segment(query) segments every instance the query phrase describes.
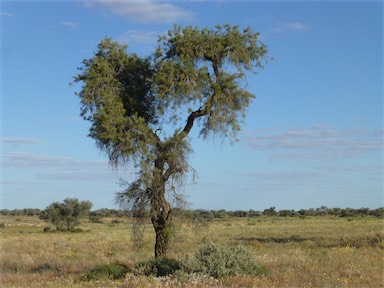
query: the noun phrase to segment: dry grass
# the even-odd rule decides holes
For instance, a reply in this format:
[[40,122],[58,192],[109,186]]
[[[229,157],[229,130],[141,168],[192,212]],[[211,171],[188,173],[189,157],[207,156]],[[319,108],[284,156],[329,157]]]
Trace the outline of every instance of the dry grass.
[[384,265],[383,220],[375,218],[354,218],[350,219],[321,217],[295,218],[276,218],[270,217],[221,219],[197,222],[186,221],[177,221],[169,256],[180,260],[191,254],[207,240],[223,245],[243,244],[247,246],[255,252],[255,262],[265,266],[269,269],[269,275],[260,277],[240,276],[217,279],[195,275],[182,279],[173,277],[161,278],[127,275],[125,279],[114,281],[108,280],[88,282],[78,282],[79,277],[98,265],[114,262],[130,265],[148,259],[152,256],[153,237],[152,226],[148,223],[142,249],[135,248],[131,243],[129,219],[119,219],[122,223],[112,224],[113,219],[104,219],[104,224],[83,223],[81,227],[86,233],[43,233],[45,223],[34,217],[2,217],[0,232],[0,255],[1,287],[384,287],[383,280]]

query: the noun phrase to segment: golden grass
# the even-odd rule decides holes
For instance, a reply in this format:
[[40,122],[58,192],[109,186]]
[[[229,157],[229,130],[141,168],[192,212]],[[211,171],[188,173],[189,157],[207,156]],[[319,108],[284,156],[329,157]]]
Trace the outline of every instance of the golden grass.
[[131,241],[129,218],[118,218],[122,223],[112,224],[113,219],[104,219],[104,224],[89,223],[85,220],[81,227],[86,233],[44,233],[43,228],[47,225],[36,217],[2,217],[1,221],[4,227],[0,228],[0,255],[1,287],[384,287],[383,279],[384,265],[383,220],[375,218],[356,218],[308,217],[304,219],[298,218],[267,217],[249,218],[230,218],[196,222],[185,220],[176,220],[169,256],[181,260],[195,251],[207,240],[223,245],[243,244],[254,251],[256,263],[266,266],[269,271],[269,275],[260,277],[240,276],[218,279],[194,275],[182,281],[174,277],[161,278],[127,275],[125,279],[114,281],[108,280],[88,282],[78,282],[79,277],[85,274],[97,265],[118,262],[129,265],[152,258],[154,233],[149,222],[146,226],[146,233],[141,249],[134,248]]

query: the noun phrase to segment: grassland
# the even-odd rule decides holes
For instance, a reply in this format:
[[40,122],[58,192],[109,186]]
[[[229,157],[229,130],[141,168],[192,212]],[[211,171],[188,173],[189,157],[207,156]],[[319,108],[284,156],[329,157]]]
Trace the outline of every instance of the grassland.
[[46,233],[42,229],[48,225],[35,217],[11,217],[5,216],[1,218],[0,238],[1,252],[0,257],[1,287],[384,287],[383,279],[384,265],[383,219],[371,217],[342,218],[334,217],[287,217],[226,218],[207,221],[176,220],[169,256],[181,260],[193,253],[205,242],[209,241],[225,246],[242,244],[249,248],[254,254],[254,261],[268,269],[269,273],[265,276],[254,277],[248,276],[236,276],[217,279],[195,275],[184,278],[170,276],[163,278],[137,276],[128,273],[124,279],[113,281],[109,279],[87,282],[82,282],[78,279],[98,265],[116,262],[131,265],[151,258],[153,253],[153,234],[151,225],[147,223],[145,237],[141,247],[134,247],[131,240],[131,227],[128,218],[104,219],[102,224],[89,223],[85,218],[81,226],[83,233],[70,233],[66,232]]

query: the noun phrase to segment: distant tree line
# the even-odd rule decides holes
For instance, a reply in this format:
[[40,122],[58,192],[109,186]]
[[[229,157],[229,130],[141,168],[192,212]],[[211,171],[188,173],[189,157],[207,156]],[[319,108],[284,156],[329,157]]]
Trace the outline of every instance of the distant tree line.
[[[320,208],[315,208],[295,210],[278,210],[274,207],[271,207],[262,211],[252,210],[253,209],[247,211],[243,210],[228,211],[223,209],[219,210],[206,210],[202,209],[190,210],[175,209],[174,214],[180,217],[195,219],[208,219],[232,217],[258,217],[265,216],[288,217],[322,216],[347,217],[365,216],[384,217],[384,207],[376,209],[362,208],[355,209],[353,208],[329,208],[325,206],[321,206]],[[131,217],[132,213],[128,210],[112,209],[103,208],[89,212],[89,217]],[[0,215],[7,216],[40,216],[46,212],[44,210],[29,208],[23,209],[15,209],[11,210],[5,209],[0,209]],[[149,217],[149,211],[146,211],[147,216]]]

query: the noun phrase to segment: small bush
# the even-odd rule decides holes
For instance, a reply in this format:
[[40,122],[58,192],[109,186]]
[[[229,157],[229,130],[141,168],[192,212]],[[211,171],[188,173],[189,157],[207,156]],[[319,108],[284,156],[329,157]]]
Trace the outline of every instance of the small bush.
[[85,275],[80,278],[81,281],[89,281],[105,279],[111,279],[115,280],[124,278],[126,274],[128,271],[128,267],[125,265],[117,263],[112,263],[108,264],[105,264],[98,266]]
[[48,263],[44,263],[40,265],[33,269],[33,272],[37,273],[50,272],[58,272],[60,271],[60,267],[56,264]]
[[90,223],[101,224],[103,224],[103,221],[101,216],[90,216],[89,219]]
[[181,269],[181,263],[178,261],[174,259],[166,258],[155,258],[148,261],[142,262],[133,267],[131,272],[132,272],[136,275],[143,275],[148,276],[153,275],[157,277],[166,276],[172,274],[178,270]]
[[214,244],[207,244],[198,250],[194,256],[183,263],[183,270],[189,273],[200,273],[208,275],[215,278],[218,278],[226,276],[243,275],[247,275],[258,276],[267,274],[267,269],[263,266],[258,265],[253,261],[251,252],[243,246],[235,246],[227,248],[220,247]]
[[111,224],[121,224],[125,222],[122,221],[117,219],[113,219],[111,222]]
[[67,232],[75,233],[79,233],[90,232],[90,230],[84,230],[80,228],[73,228],[71,229]]

